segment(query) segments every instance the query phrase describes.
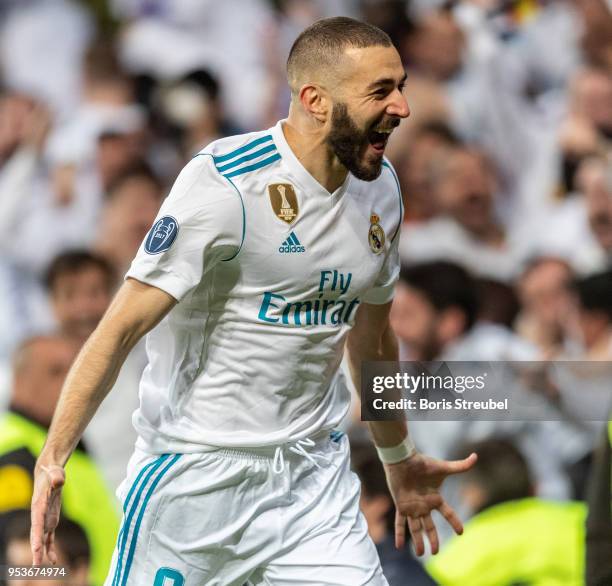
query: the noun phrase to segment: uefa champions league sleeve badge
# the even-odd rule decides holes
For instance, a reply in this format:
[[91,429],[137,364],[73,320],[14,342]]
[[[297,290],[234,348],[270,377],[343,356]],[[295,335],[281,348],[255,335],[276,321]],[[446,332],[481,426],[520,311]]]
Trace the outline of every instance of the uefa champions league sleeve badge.
[[380,219],[378,215],[373,213],[370,217],[370,225],[368,235],[368,239],[371,250],[375,254],[380,254],[384,250],[385,240],[385,234],[383,229],[380,224]]
[[176,219],[171,216],[164,216],[156,221],[146,237],[144,248],[146,253],[152,255],[156,255],[169,249],[175,240],[179,229],[179,225]]
[[291,184],[285,183],[277,183],[268,185],[268,191],[271,204],[274,212],[277,217],[288,224],[293,223],[297,217],[298,213],[298,202],[296,193],[294,188]]

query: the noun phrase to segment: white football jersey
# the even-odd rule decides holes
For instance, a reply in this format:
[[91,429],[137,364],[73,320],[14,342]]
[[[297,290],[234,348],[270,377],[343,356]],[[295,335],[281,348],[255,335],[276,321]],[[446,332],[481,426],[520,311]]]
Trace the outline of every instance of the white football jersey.
[[202,150],[182,170],[126,276],[162,289],[179,302],[147,337],[148,364],[140,384],[140,406],[134,416],[139,448],[153,453],[202,451],[210,447],[247,447],[268,446],[302,439],[336,426],[348,410],[350,397],[340,370],[345,338],[361,303],[383,304],[391,300],[399,271],[398,240],[403,211],[396,174],[386,160],[378,179],[366,183],[349,174],[344,184],[331,195],[305,170],[286,142],[280,121],[273,129],[217,140]]

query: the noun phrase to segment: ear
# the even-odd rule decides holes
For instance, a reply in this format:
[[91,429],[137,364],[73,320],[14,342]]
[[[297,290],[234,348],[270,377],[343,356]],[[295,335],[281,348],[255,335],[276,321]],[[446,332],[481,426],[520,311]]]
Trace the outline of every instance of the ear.
[[314,84],[304,85],[300,90],[299,95],[300,102],[305,111],[321,123],[325,123],[328,117],[330,106],[330,102],[326,92],[325,92],[321,86]]

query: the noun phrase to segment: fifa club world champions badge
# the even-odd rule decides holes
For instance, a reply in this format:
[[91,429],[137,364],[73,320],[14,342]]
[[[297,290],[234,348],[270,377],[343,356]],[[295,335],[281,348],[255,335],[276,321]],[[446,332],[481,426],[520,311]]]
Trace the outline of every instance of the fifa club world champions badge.
[[277,183],[268,185],[268,191],[272,208],[277,217],[288,224],[292,224],[298,215],[298,202],[296,193],[294,188],[291,184],[285,183]]
[[368,234],[368,239],[370,247],[373,253],[378,254],[384,250],[385,240],[385,234],[383,229],[380,224],[380,219],[378,215],[373,213],[370,217],[370,226]]

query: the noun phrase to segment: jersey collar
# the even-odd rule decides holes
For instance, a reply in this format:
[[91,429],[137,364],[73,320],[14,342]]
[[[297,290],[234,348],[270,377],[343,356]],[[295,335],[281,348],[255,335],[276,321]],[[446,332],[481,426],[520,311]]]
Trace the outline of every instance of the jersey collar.
[[331,198],[336,201],[347,189],[351,179],[351,175],[349,171],[343,184],[331,194],[308,172],[298,159],[287,142],[281,125],[287,120],[285,119],[279,121],[271,130],[272,137],[285,165],[288,167],[291,174],[295,176],[299,183],[305,187],[309,193],[317,193],[323,195],[327,198]]

